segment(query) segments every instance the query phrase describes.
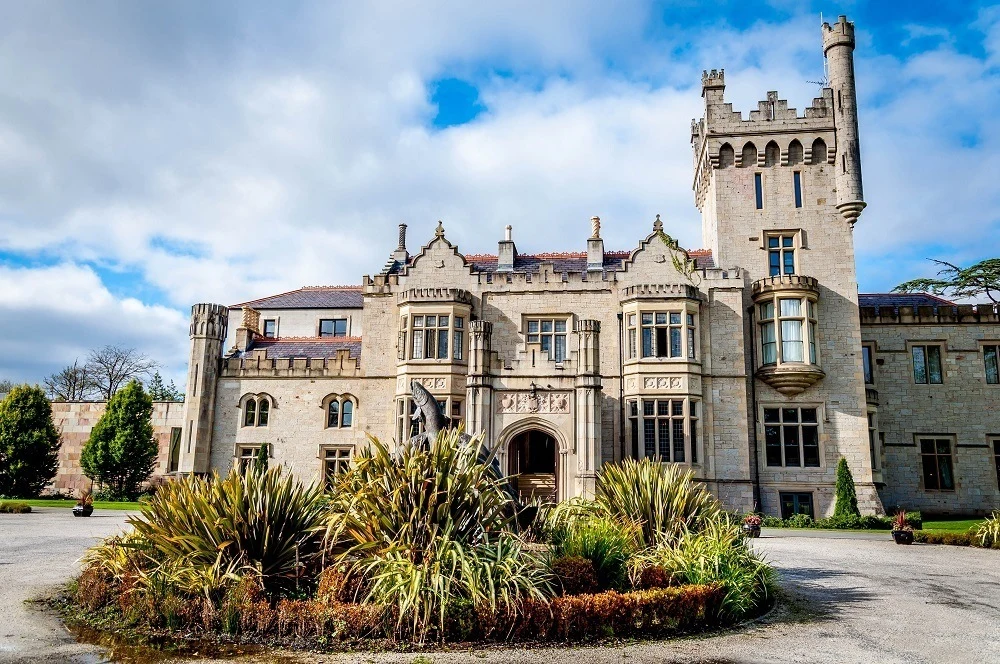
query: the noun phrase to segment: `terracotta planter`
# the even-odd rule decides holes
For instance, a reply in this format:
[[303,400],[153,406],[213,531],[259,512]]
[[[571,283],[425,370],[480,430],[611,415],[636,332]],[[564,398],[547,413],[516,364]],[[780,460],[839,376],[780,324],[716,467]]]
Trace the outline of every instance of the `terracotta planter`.
[[92,505],[76,505],[72,510],[74,517],[89,517],[93,513],[94,509]]
[[896,544],[903,544],[908,545],[913,543],[914,539],[914,535],[912,531],[893,530],[891,533]]

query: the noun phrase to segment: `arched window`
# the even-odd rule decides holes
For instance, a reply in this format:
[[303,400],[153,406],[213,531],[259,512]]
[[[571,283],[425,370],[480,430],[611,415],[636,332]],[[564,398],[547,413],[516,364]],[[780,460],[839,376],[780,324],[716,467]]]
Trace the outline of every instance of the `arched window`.
[[755,167],[757,162],[757,150],[755,146],[752,142],[747,142],[743,147],[741,156],[740,167],[744,168]]
[[269,400],[266,398],[261,398],[258,402],[258,409],[257,426],[262,427],[267,426],[269,414]]
[[243,426],[256,426],[256,401],[254,398],[250,398],[245,402],[244,409],[244,417]]
[[803,146],[798,140],[794,140],[789,144],[788,151],[788,165],[793,166],[803,162]]
[[342,411],[341,426],[347,428],[352,427],[353,413],[353,402],[347,398],[343,403]]
[[780,161],[780,149],[778,145],[775,141],[770,141],[765,148],[765,167],[771,167],[779,165]]
[[719,168],[725,168],[732,167],[735,162],[735,153],[733,147],[728,143],[724,143],[719,150]]
[[812,148],[811,164],[815,165],[824,163],[827,159],[827,153],[828,149],[826,143],[821,138],[817,138],[813,143]]
[[338,428],[340,425],[340,404],[338,400],[334,399],[329,402],[328,409],[327,428]]

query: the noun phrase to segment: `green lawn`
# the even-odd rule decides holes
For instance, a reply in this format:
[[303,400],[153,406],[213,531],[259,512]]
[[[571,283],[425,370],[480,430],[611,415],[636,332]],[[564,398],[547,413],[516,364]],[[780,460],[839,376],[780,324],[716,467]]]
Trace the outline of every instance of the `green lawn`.
[[[27,503],[33,507],[44,507],[71,508],[76,505],[77,501],[70,499],[29,499],[21,501]],[[139,503],[135,502],[119,502],[95,501],[94,506],[95,510],[118,510],[139,511],[141,507]]]
[[985,519],[971,519],[957,517],[953,519],[946,519],[924,520],[921,528],[926,531],[966,532],[971,528],[976,527]]

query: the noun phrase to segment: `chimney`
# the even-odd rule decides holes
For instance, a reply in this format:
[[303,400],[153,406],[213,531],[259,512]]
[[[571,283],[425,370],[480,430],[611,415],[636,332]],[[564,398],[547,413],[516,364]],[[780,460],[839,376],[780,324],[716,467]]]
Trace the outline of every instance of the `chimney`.
[[602,271],[604,262],[604,246],[603,241],[600,237],[600,219],[597,215],[591,218],[591,235],[587,242],[587,271]]
[[241,325],[236,329],[235,348],[240,352],[244,352],[248,350],[255,338],[260,337],[260,312],[250,307],[243,307]]
[[407,225],[404,223],[400,223],[398,227],[398,245],[393,254],[393,259],[398,262],[406,264],[408,258],[408,253],[406,247],[406,233]]
[[512,225],[507,225],[505,231],[505,240],[498,242],[498,261],[497,272],[512,272],[514,268],[514,264],[517,254],[516,247],[512,239]]

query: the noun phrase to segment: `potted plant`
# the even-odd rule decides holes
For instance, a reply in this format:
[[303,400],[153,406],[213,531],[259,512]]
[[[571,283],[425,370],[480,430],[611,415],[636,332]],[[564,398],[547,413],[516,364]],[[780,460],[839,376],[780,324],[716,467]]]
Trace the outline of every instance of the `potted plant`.
[[761,530],[762,518],[758,515],[750,512],[744,519],[742,527],[743,531],[748,537],[755,538],[760,536]]
[[897,513],[893,521],[891,534],[896,544],[904,544],[908,545],[913,543],[914,539],[913,528],[907,521],[906,512],[901,509]]
[[90,517],[94,510],[93,503],[93,494],[92,487],[82,491],[81,495],[73,509],[73,515],[76,517]]

